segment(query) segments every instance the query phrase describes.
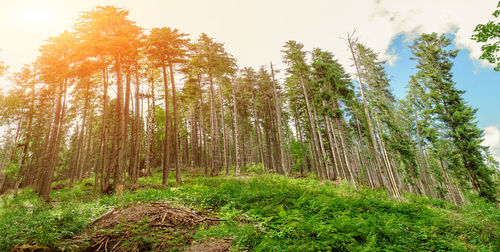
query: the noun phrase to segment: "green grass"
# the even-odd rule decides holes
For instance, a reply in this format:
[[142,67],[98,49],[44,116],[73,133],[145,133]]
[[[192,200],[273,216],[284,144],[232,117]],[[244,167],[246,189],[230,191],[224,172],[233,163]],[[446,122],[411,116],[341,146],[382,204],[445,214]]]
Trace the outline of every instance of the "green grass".
[[[168,189],[144,189],[133,192],[125,191],[121,199],[114,195],[94,195],[91,186],[84,186],[85,180],[71,188],[61,189],[50,194],[57,201],[50,206],[42,202],[27,187],[16,198],[3,196],[0,210],[0,251],[22,244],[36,244],[41,246],[56,247],[80,232],[95,218],[115,206],[124,206],[133,202],[167,201],[200,209],[211,209],[218,212],[219,217],[228,220],[207,230],[202,229],[195,235],[195,239],[204,239],[208,237],[233,238],[233,247],[242,250],[265,251],[465,251],[500,251],[500,209],[473,196],[465,206],[457,207],[447,202],[406,194],[404,202],[397,202],[390,199],[384,191],[361,188],[357,191],[345,184],[338,186],[311,178],[295,179],[272,175],[258,175],[242,179],[231,177],[204,178],[200,177],[185,177],[182,185]],[[152,177],[141,179],[140,184],[161,184],[161,173],[155,173]]]

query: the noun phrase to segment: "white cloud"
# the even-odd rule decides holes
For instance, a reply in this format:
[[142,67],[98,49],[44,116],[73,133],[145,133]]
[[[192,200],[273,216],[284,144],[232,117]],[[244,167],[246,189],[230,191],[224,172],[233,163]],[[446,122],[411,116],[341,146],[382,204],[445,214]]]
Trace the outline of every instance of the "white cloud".
[[[471,51],[470,57],[477,61],[481,53],[481,45],[471,39],[475,26],[480,23],[484,23],[492,19],[491,13],[496,9],[497,0],[458,1],[456,0],[442,0],[438,1],[430,0],[424,0],[414,1],[410,5],[408,1],[394,0],[383,0],[376,4],[377,8],[374,12],[378,16],[383,17],[391,22],[395,33],[403,33],[407,34],[411,37],[419,33],[428,33],[432,32],[445,33],[453,33],[456,37],[455,41],[458,49],[467,49]],[[485,61],[480,61],[481,65],[491,67],[491,65]]]
[[382,54],[380,58],[385,61],[386,61],[387,64],[391,66],[394,66],[396,61],[398,60],[399,56],[396,54],[395,49],[393,49],[389,51],[386,51],[386,53]]
[[498,127],[494,126],[489,126],[484,129],[485,134],[484,139],[482,143],[483,146],[486,146],[490,148],[491,153],[495,158],[496,160],[500,162],[500,130]]

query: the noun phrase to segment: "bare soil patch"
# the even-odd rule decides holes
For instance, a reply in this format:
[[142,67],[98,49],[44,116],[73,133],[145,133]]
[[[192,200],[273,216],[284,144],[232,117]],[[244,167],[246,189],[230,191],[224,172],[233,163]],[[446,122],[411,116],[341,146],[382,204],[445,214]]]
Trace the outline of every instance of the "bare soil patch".
[[231,246],[231,239],[206,239],[206,240],[195,242],[192,245],[187,251],[192,252],[224,252],[229,251],[229,250]]

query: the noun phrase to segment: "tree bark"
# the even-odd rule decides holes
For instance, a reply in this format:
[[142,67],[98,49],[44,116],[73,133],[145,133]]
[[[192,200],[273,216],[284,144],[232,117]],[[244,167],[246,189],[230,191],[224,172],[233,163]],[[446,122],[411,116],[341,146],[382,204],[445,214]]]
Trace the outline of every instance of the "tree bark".
[[164,87],[164,92],[165,98],[164,96],[165,104],[165,136],[164,145],[163,168],[163,176],[162,180],[163,186],[167,187],[169,186],[168,179],[170,166],[169,165],[170,152],[169,131],[170,120],[169,119],[169,109],[168,88],[168,84],[167,79],[165,62],[162,62],[162,68]]
[[179,162],[178,151],[178,145],[179,139],[177,115],[178,114],[177,109],[177,103],[175,85],[173,66],[173,64],[170,60],[168,63],[169,67],[170,77],[172,87],[172,91],[173,113],[173,124],[174,130],[172,140],[172,146],[174,158],[174,165],[176,173],[176,182],[178,185],[181,181],[181,178]]
[[281,166],[285,175],[288,176],[289,170],[289,169],[286,164],[285,150],[284,141],[284,137],[282,131],[282,119],[281,115],[280,98],[278,95],[277,91],[276,82],[274,76],[274,71],[273,67],[272,62],[270,64],[271,72],[273,87],[273,93],[274,99],[277,118],[278,126],[277,124],[278,129],[278,133],[280,153]]

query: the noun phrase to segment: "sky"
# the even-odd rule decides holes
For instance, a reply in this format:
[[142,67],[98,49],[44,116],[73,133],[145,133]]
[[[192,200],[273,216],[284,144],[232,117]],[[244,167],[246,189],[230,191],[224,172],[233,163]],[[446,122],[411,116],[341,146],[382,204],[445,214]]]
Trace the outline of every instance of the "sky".
[[[493,153],[500,162],[500,72],[493,72],[491,65],[479,60],[480,45],[470,39],[475,26],[491,19],[498,0],[352,0],[348,1],[320,0],[182,0],[111,0],[107,1],[87,0],[0,0],[0,60],[10,66],[10,72],[16,72],[24,64],[33,62],[38,54],[38,49],[49,36],[55,36],[71,27],[81,11],[87,11],[98,5],[112,5],[130,10],[130,19],[147,30],[156,27],[171,27],[190,34],[193,40],[203,32],[225,44],[226,49],[238,59],[239,66],[258,67],[272,62],[281,68],[282,46],[286,40],[295,40],[304,44],[306,51],[317,47],[333,52],[348,71],[354,72],[345,40],[347,33],[355,32],[361,42],[380,54],[381,59],[387,60],[387,69],[393,90],[398,98],[404,98],[406,85],[410,75],[415,73],[414,62],[409,59],[411,53],[407,47],[418,34],[431,32],[446,33],[454,39],[454,48],[462,50],[455,60],[454,77],[458,88],[466,91],[464,97],[472,107],[478,108],[478,126],[485,130],[485,140],[483,144],[490,146]],[[7,82],[3,78],[0,82],[0,88],[5,87]]]

